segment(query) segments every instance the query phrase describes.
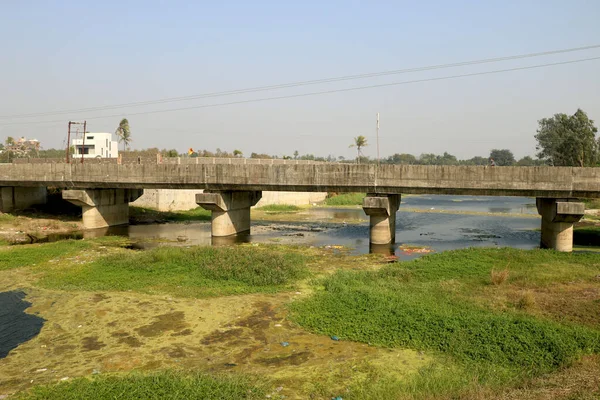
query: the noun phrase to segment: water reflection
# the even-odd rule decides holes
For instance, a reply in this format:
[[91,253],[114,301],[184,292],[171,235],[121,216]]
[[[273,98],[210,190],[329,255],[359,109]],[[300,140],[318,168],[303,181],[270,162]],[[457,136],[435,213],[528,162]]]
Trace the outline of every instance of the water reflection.
[[247,243],[251,243],[251,237],[250,232],[245,232],[240,234],[222,237],[211,237],[211,244],[214,246],[227,246],[236,244]]

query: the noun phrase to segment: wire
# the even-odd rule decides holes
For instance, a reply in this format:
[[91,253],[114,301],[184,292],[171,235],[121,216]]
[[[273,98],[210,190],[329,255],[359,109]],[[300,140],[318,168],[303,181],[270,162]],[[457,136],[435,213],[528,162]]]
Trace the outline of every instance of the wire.
[[[465,74],[415,80],[373,85],[323,91],[281,96],[244,100],[223,103],[211,104],[169,109],[149,111],[133,113],[128,113],[127,116],[155,114],[206,108],[210,108],[233,105],[276,100],[305,97],[319,95],[346,92],[369,89],[418,83],[438,81],[461,78],[494,74],[516,71],[534,69],[552,66],[563,65],[585,62],[600,59],[600,57],[594,57],[592,58],[580,59],[561,62],[551,63],[522,67]],[[61,122],[61,120],[54,120],[50,121],[20,122],[0,124],[0,126],[30,124],[40,124]],[[113,114],[103,116],[87,117],[86,120],[120,117],[124,114]]]
[[600,48],[600,44],[588,46],[548,51],[501,57],[427,66],[407,69],[402,69],[337,77],[280,84],[227,91],[209,93],[179,97],[166,98],[162,99],[118,104],[76,109],[11,115],[0,116],[0,119],[22,118],[64,114],[94,111],[101,111],[121,108],[141,106],[193,100],[205,98],[227,96],[294,87],[368,78],[440,69],[481,64],[552,55]]

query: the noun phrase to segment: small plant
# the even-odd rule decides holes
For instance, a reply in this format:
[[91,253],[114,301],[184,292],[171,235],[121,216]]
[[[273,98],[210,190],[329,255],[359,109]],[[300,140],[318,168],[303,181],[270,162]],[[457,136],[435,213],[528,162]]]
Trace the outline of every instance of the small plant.
[[495,271],[496,270],[492,269],[490,274],[491,276],[491,283],[496,286],[498,286],[505,282],[508,278],[509,274],[509,270],[505,269],[501,271]]
[[535,298],[534,294],[530,291],[525,291],[520,298],[517,303],[517,308],[523,310],[529,310],[535,307],[536,305]]

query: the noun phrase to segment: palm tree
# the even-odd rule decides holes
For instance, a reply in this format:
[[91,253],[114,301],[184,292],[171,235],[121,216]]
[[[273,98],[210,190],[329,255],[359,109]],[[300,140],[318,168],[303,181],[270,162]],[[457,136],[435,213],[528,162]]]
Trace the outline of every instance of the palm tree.
[[132,140],[131,138],[131,134],[128,120],[124,117],[120,122],[118,127],[115,133],[117,135],[118,139],[119,142],[123,142],[124,148],[123,146],[123,151],[125,151],[126,146],[128,149],[129,145],[129,144]]
[[354,138],[354,144],[353,144],[348,147],[356,147],[357,149],[357,163],[361,162],[360,161],[360,156],[362,155],[361,148],[362,148],[368,145],[366,137],[360,135]]

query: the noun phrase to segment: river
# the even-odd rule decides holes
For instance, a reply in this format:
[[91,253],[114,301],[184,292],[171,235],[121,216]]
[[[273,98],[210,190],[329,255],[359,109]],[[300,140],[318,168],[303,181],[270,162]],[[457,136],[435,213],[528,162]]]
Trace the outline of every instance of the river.
[[296,244],[318,246],[348,246],[355,255],[371,251],[395,254],[403,259],[410,259],[422,254],[414,251],[413,247],[422,248],[437,252],[453,249],[471,247],[511,247],[527,249],[538,247],[540,240],[540,222],[535,205],[535,199],[522,197],[454,196],[428,195],[424,196],[404,196],[397,216],[396,243],[390,246],[369,246],[368,218],[361,208],[314,207],[292,214],[286,214],[284,222],[279,214],[266,215],[262,220],[252,220],[252,234],[234,238],[210,238],[210,223],[176,223],[121,226],[86,233],[86,237],[106,234],[128,236],[138,247],[145,248],[160,245],[195,245],[228,244],[239,242]]

